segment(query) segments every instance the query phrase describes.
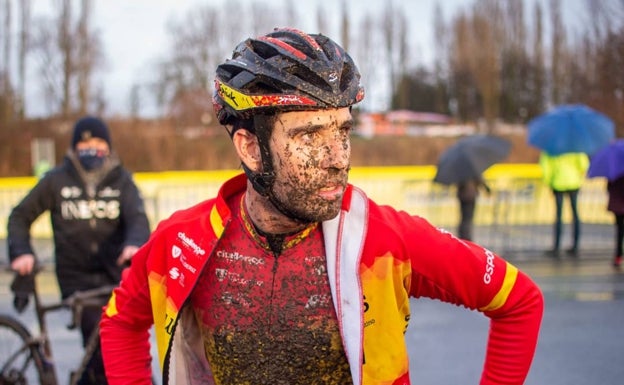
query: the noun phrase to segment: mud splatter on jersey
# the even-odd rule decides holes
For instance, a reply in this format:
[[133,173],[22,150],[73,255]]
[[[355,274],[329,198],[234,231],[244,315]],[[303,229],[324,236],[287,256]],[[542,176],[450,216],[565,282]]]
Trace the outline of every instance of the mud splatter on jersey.
[[190,300],[201,328],[205,351],[217,384],[351,384],[351,375],[342,344],[326,270],[326,262],[321,229],[315,225],[285,237],[281,254],[277,255],[270,251],[266,239],[258,234],[246,218],[243,209],[234,214],[234,221],[228,232],[220,242],[202,274]]

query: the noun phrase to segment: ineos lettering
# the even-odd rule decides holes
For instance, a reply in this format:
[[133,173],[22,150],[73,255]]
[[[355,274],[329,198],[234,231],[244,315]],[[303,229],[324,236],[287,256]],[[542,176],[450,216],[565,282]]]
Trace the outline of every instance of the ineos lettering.
[[110,201],[98,200],[67,200],[61,202],[61,214],[64,219],[81,219],[86,220],[94,218],[101,219],[117,219],[120,214],[120,206],[119,201],[115,200]]

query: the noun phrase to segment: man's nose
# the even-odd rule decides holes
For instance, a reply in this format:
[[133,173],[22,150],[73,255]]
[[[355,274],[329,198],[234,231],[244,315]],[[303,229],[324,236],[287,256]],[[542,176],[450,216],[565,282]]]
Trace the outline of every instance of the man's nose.
[[350,142],[348,138],[347,139],[341,138],[342,139],[332,138],[334,139],[324,145],[323,158],[322,163],[325,168],[334,168],[343,169],[348,167],[350,163]]

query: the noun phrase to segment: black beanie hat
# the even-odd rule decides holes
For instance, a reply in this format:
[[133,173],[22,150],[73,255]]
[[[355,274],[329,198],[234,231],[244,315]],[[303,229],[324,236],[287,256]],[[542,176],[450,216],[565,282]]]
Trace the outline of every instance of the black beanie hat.
[[108,126],[100,119],[95,117],[88,116],[80,119],[75,124],[71,143],[71,147],[74,148],[79,141],[87,140],[93,137],[101,138],[106,141],[111,149],[112,147]]

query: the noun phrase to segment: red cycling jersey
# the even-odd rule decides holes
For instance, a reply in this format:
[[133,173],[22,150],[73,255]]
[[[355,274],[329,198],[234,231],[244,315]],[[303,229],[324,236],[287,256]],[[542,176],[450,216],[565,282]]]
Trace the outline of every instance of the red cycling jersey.
[[240,200],[239,210],[234,212],[230,229],[219,242],[200,277],[191,297],[191,303],[200,327],[204,348],[216,382],[224,384],[260,383],[283,384],[345,384],[352,380],[342,344],[336,315],[331,296],[321,229],[316,223],[299,232],[281,237],[272,251],[267,239],[256,231],[245,213],[242,195],[233,199]]

